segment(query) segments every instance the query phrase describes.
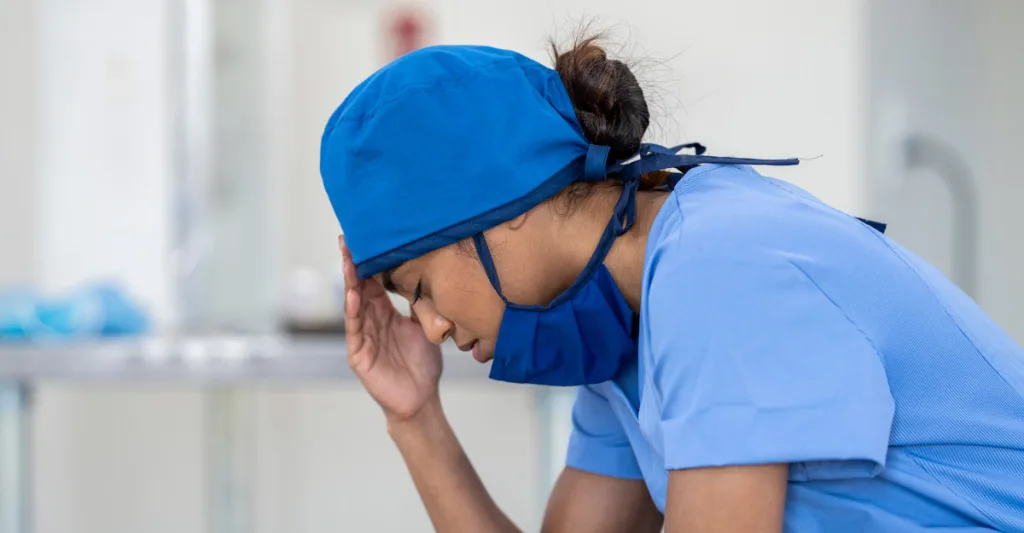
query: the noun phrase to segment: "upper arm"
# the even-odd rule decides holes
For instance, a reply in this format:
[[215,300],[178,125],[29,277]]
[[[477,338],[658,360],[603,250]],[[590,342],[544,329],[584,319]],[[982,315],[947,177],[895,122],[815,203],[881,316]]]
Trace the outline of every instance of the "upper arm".
[[541,532],[550,533],[618,533],[622,532],[655,533],[661,531],[663,518],[651,499],[643,480],[618,478],[587,472],[567,467],[560,476],[550,498]]
[[657,400],[666,470],[702,467],[783,463],[827,464],[832,477],[873,476],[885,463],[894,409],[882,361],[873,344],[836,304],[831,301],[786,252],[751,249],[689,249],[687,258],[656,274],[650,294],[650,317],[653,393]]
[[572,412],[572,428],[566,460],[567,466],[580,470],[612,477],[628,479],[642,479],[642,474],[636,460],[630,441],[607,400],[590,386],[577,387],[577,393]]
[[550,498],[543,526],[544,532],[581,532],[610,533],[623,531],[650,532],[660,531],[662,517],[650,496],[628,438],[608,401],[593,386],[578,387],[572,414],[572,429],[566,461],[567,468],[561,474]]
[[666,531],[781,531],[787,480],[810,476],[835,479],[874,476],[884,465],[895,408],[881,359],[871,341],[798,265],[801,258],[752,246],[748,249],[687,249],[687,257],[663,263],[652,282],[649,311],[651,343],[650,388],[646,390],[656,408],[665,468],[670,471],[666,503]]
[[718,533],[744,532],[749,533],[778,533],[782,531],[787,483],[788,465],[784,464],[704,468],[671,471],[666,500],[665,533],[687,533],[691,532]]

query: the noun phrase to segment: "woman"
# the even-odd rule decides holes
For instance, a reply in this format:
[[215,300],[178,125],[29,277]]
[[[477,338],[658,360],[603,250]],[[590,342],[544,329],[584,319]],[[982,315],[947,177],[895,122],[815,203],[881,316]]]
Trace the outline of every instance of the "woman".
[[[510,51],[479,47],[437,47],[415,52],[385,67],[356,88],[329,120],[321,147],[321,170],[327,192],[343,229],[349,362],[380,406],[436,528],[441,531],[516,531],[515,527],[489,497],[448,424],[437,396],[441,361],[438,345],[451,339],[480,362],[492,361],[491,377],[505,381],[578,387],[567,464],[551,496],[544,531],[812,532],[1024,531],[1024,354],[973,302],[928,265],[882,235],[878,229],[828,207],[792,185],[759,175],[749,164],[796,164],[795,160],[765,161],[706,157],[698,144],[674,149],[641,143],[650,119],[643,92],[629,69],[588,39],[557,57],[554,71]],[[415,317],[398,315],[384,291],[408,297]],[[676,155],[685,147],[698,155]]]

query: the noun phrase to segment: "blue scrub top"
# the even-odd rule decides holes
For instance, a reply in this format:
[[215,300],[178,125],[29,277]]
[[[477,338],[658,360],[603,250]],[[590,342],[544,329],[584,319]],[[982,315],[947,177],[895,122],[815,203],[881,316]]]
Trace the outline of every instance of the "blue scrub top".
[[749,167],[705,165],[690,171],[667,199],[650,232],[645,261],[638,359],[611,382],[578,388],[567,460],[569,467],[611,476],[644,480],[657,507],[664,513],[669,470],[722,465],[790,463],[784,531],[798,533],[966,531],[1024,531],[1024,351],[937,270],[858,220],[826,206],[799,188],[761,175]]

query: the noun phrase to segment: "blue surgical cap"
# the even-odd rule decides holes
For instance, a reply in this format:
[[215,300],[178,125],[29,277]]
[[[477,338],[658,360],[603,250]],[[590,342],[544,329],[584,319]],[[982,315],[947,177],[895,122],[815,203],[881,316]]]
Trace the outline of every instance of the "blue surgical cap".
[[589,146],[558,73],[516,52],[480,46],[436,46],[410,53],[382,68],[354,89],[330,118],[322,137],[320,166],[323,183],[361,278],[369,277],[436,249],[455,243],[524,213],[584,175],[584,165]]

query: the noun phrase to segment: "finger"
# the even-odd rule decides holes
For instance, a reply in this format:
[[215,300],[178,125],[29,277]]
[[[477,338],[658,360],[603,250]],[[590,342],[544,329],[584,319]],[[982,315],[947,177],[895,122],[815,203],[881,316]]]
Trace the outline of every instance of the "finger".
[[346,286],[350,287],[357,288],[360,282],[358,278],[355,266],[352,257],[351,252],[345,244],[344,237],[343,235],[339,235],[338,240],[339,250],[341,251],[343,258],[343,270]]
[[350,253],[346,245],[345,240],[343,235],[338,235],[337,239],[337,243],[339,251],[342,255],[343,259],[343,262],[347,262],[350,257]]
[[352,289],[347,289],[345,297],[345,323],[347,348],[350,356],[363,348],[364,341],[363,334],[364,318],[361,307],[361,299],[359,293]]
[[358,277],[355,265],[354,265],[349,254],[344,260],[344,274],[346,286],[352,287],[353,289],[362,290],[362,285],[361,281]]
[[370,349],[365,349],[360,351],[351,353],[348,358],[348,363],[353,372],[362,380],[363,378],[372,367],[374,363],[375,353]]
[[376,278],[369,278],[361,282],[364,297],[368,300],[386,299],[390,305],[390,299],[387,294],[387,292]]
[[348,363],[350,367],[361,380],[373,366],[377,356],[377,350],[371,338],[364,338],[363,347],[361,350],[350,352],[348,355]]
[[343,261],[347,264],[351,256],[348,248],[346,245],[345,240],[343,235],[338,235],[337,239],[337,243],[339,251],[342,255]]

